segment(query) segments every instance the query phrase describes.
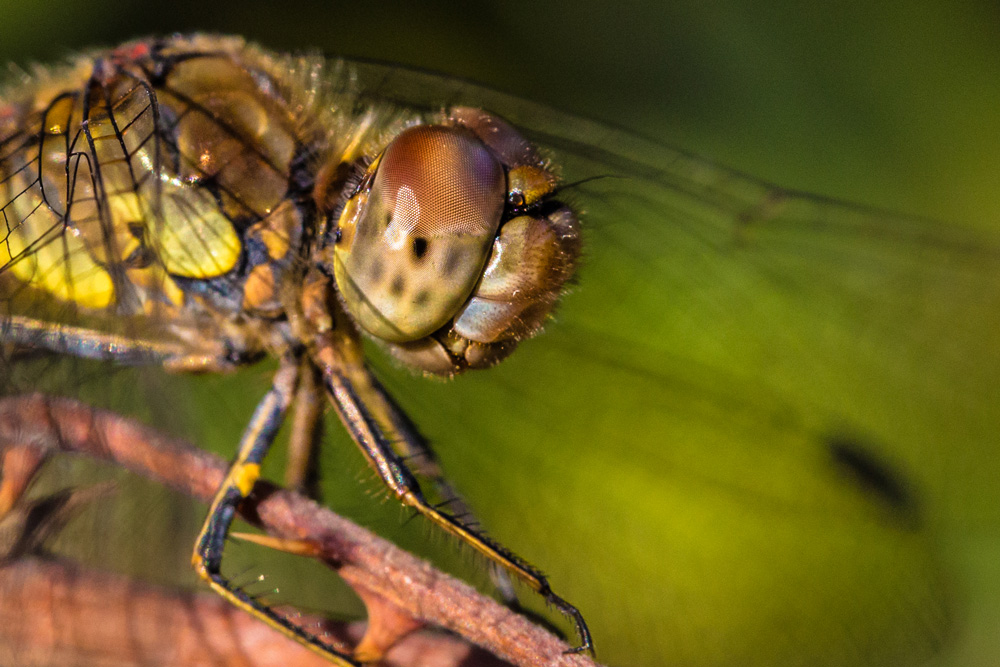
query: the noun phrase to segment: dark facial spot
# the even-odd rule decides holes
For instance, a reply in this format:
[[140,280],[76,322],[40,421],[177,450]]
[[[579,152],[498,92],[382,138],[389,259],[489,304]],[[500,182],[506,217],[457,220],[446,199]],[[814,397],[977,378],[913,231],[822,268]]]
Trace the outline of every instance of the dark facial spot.
[[428,240],[422,237],[417,237],[413,239],[412,250],[415,257],[418,260],[422,259],[425,255],[428,249]]
[[369,274],[370,280],[374,283],[379,282],[384,274],[384,261],[380,258],[376,257],[372,261],[369,268]]
[[451,248],[446,253],[444,264],[442,268],[442,273],[444,277],[450,277],[458,268],[462,258],[460,252],[455,248]]
[[387,229],[389,227],[392,221],[392,213],[390,212],[385,214],[384,225]]
[[422,290],[418,292],[414,299],[414,305],[421,307],[425,306],[428,302],[430,298],[430,292],[427,290]]
[[377,226],[377,219],[372,221],[368,220],[363,221],[363,224],[357,224],[355,231],[355,239],[354,243],[359,243],[363,246],[373,243],[374,241],[381,233]]
[[400,274],[400,275],[395,276],[390,286],[390,291],[391,295],[398,298],[403,294],[405,283],[404,277]]

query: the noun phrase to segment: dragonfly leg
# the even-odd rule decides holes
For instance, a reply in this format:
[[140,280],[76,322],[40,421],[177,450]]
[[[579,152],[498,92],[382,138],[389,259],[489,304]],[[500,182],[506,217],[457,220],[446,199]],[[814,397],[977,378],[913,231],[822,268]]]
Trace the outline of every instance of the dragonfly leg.
[[205,522],[197,539],[192,559],[195,570],[218,593],[229,602],[341,667],[353,667],[357,664],[347,655],[335,649],[236,587],[221,574],[221,563],[226,538],[239,505],[251,492],[259,476],[261,463],[278,432],[293,396],[299,371],[298,360],[284,360],[273,380],[271,389],[259,403],[241,440],[238,452],[212,502]]
[[311,362],[304,361],[300,369],[299,383],[295,394],[285,475],[285,487],[297,490],[316,501],[320,499],[318,484],[317,463],[317,456],[322,434],[324,407],[322,400],[322,390],[317,370]]
[[172,370],[195,371],[225,371],[229,366],[223,350],[207,350],[197,353],[192,353],[182,345],[174,343],[136,339],[85,328],[58,324],[22,316],[11,316],[0,321],[0,333],[5,344],[28,350],[43,350],[80,358],[114,362],[125,365],[140,365],[163,364]]
[[335,366],[326,363],[323,377],[326,391],[345,427],[372,467],[386,485],[402,503],[413,508],[446,531],[469,544],[477,551],[521,580],[562,613],[572,620],[580,639],[580,645],[569,652],[594,652],[589,628],[577,608],[553,592],[545,576],[531,565],[459,518],[441,511],[427,501],[417,480],[394,450],[390,439],[368,405],[378,405],[378,394],[367,371],[357,375],[355,382]]
[[[427,440],[380,383],[372,376],[372,386],[380,403],[378,413],[387,415],[388,419],[383,427],[394,449],[418,477],[426,479],[431,485],[439,501],[438,507],[447,506],[451,514],[471,525],[479,525],[468,505],[445,477],[436,456]],[[321,401],[322,385],[316,368],[311,362],[304,362],[301,368],[299,382],[295,397],[288,457],[285,475],[285,486],[299,490],[313,499],[320,499],[316,473],[316,457],[322,431],[323,406]],[[500,568],[491,568],[491,579],[503,602],[515,610],[520,609],[515,590],[507,572]]]
[[[420,433],[417,427],[378,380],[372,376],[371,383],[373,389],[383,406],[381,411],[388,415],[391,428],[387,434],[394,450],[417,476],[427,479],[441,500],[439,507],[447,506],[450,513],[468,525],[475,526],[480,525],[467,503],[446,478],[437,457],[426,438]],[[493,567],[491,571],[491,579],[503,602],[518,611],[520,607],[511,579],[504,569]]]
[[[427,440],[381,384],[373,376],[372,385],[380,404],[376,412],[387,415],[388,423],[382,426],[395,451],[418,477],[426,479],[430,483],[439,502],[438,507],[447,506],[449,512],[469,525],[479,525],[469,506],[445,477],[436,456]],[[303,363],[294,402],[288,458],[285,475],[285,486],[299,490],[313,499],[319,499],[316,471],[316,456],[321,437],[323,413],[321,399],[322,386],[315,366],[310,363]],[[518,611],[519,604],[514,587],[507,572],[500,568],[491,568],[491,578],[503,602]]]

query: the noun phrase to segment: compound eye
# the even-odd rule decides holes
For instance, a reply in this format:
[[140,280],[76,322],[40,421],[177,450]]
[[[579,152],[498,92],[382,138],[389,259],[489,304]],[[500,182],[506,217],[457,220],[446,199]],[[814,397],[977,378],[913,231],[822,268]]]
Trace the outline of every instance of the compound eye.
[[499,225],[506,195],[506,178],[500,161],[479,139],[460,127],[418,126],[405,131],[392,141],[374,166],[376,170],[370,188],[355,195],[347,204],[338,224],[342,235],[334,250],[335,281],[348,309],[357,322],[370,333],[389,342],[413,341],[428,335],[449,322],[467,300],[480,277]]

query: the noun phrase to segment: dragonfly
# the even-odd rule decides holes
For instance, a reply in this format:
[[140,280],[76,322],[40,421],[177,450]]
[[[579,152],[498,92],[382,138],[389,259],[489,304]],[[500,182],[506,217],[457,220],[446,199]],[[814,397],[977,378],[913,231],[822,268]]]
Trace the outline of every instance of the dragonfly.
[[[932,654],[946,643],[954,621],[943,565],[927,534],[946,525],[959,498],[983,505],[975,531],[991,533],[984,479],[993,479],[989,464],[969,473],[967,494],[951,495],[904,472],[913,451],[986,450],[1000,421],[987,396],[1000,359],[992,331],[998,317],[997,238],[989,233],[902,217],[789,191],[623,133],[450,80],[368,64],[276,56],[233,40],[203,37],[129,44],[8,92],[4,114],[8,194],[3,337],[10,376],[43,353],[96,358],[100,363],[158,363],[173,371],[226,371],[277,351],[281,365],[242,439],[238,456],[196,541],[195,565],[223,596],[345,665],[351,660],[235,588],[218,571],[231,512],[254,483],[266,445],[297,390],[327,394],[355,442],[395,495],[502,566],[573,620],[583,649],[592,641],[578,608],[553,592],[543,574],[473,527],[426,502],[402,459],[416,454],[414,471],[452,496],[414,427],[469,442],[507,445],[530,457],[533,449],[566,440],[607,480],[580,474],[563,505],[590,508],[592,527],[576,536],[583,549],[633,551],[623,582],[649,581],[656,614],[637,626],[670,635],[673,661],[704,665],[748,655],[765,664],[897,663]],[[419,233],[399,187],[391,206],[381,176],[404,170],[397,157],[429,134],[448,138],[492,167],[494,229],[446,240]],[[440,297],[405,284],[420,280],[425,255],[478,245],[476,271],[428,324],[397,307],[401,294],[423,303]],[[477,301],[493,270],[536,270],[503,334],[483,343],[468,334],[498,316]],[[377,237],[410,269],[398,282],[360,250]],[[496,423],[462,422],[471,400],[491,405]],[[593,599],[608,615],[630,617],[634,599]],[[465,374],[453,384],[428,384],[399,365],[430,374]],[[662,503],[630,508],[626,496],[652,487]],[[504,237],[528,224],[517,238],[547,237],[543,252]],[[525,430],[512,439],[501,426],[510,413],[524,420]],[[574,414],[568,425],[548,430],[555,414]],[[365,231],[370,217],[385,226],[381,235]],[[361,331],[381,349],[361,346]],[[309,419],[296,433],[315,432]]]
[[[439,122],[404,116],[388,124],[399,132],[380,152],[372,149],[387,130],[371,116],[352,119],[353,132],[328,140],[334,122],[317,107],[315,127],[294,127],[296,111],[310,104],[311,91],[279,73],[286,63],[231,41],[195,38],[127,45],[95,61],[73,90],[35,94],[35,103],[10,107],[5,137],[4,276],[10,284],[3,338],[9,345],[125,364],[158,363],[169,369],[220,373],[268,353],[281,359],[270,390],[257,406],[198,536],[192,560],[196,571],[224,598],[340,665],[355,665],[350,656],[326,644],[231,583],[221,572],[224,545],[238,506],[253,492],[266,456],[294,399],[313,402],[324,392],[373,469],[397,498],[513,574],[572,619],[581,638],[577,651],[593,650],[589,630],[579,610],[551,590],[544,575],[465,520],[430,503],[403,457],[418,457],[412,467],[451,495],[426,451],[424,441],[365,365],[360,329],[384,343],[400,361],[418,371],[446,376],[495,364],[540,327],[572,273],[580,245],[576,214],[555,197],[558,181],[531,145],[500,119],[479,110],[454,106]],[[31,316],[37,294],[95,320],[77,323],[65,312],[56,320]],[[312,450],[318,412],[310,409],[295,436],[294,450]],[[123,335],[108,318],[159,332]]]

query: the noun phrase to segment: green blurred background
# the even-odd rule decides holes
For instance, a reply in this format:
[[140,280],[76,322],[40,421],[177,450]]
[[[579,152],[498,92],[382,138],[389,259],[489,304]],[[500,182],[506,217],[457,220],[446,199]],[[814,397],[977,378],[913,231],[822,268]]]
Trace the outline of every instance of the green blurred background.
[[[0,59],[26,65],[143,35],[195,30],[241,34],[275,50],[308,50],[393,61],[462,76],[554,107],[633,130],[782,185],[995,231],[1000,215],[996,186],[1000,172],[1000,10],[990,2],[846,2],[804,7],[800,2],[673,2],[618,5],[598,2],[395,3],[179,2],[162,4],[93,1],[42,3],[0,1]],[[640,476],[641,462],[618,468],[615,462],[641,453],[613,441],[578,455],[571,440],[559,450],[533,451],[531,435],[545,433],[546,423],[516,424],[518,418],[500,409],[513,387],[491,388],[477,379],[432,387],[423,402],[449,401],[450,391],[472,391],[463,406],[484,406],[479,416],[466,413],[450,439],[447,418],[459,412],[453,404],[417,419],[437,440],[446,467],[491,531],[551,574],[554,588],[579,604],[593,626],[601,660],[616,665],[727,664],[906,664],[924,658],[924,645],[945,645],[944,665],[993,665],[1000,662],[997,514],[978,507],[942,522],[974,535],[958,547],[948,541],[939,583],[934,543],[940,536],[896,534],[848,522],[808,525],[818,545],[838,530],[887,554],[871,563],[899,563],[898,571],[876,570],[870,576],[929,590],[882,600],[888,611],[862,623],[874,638],[900,599],[926,606],[906,611],[926,625],[927,637],[914,639],[912,627],[885,631],[886,652],[838,652],[847,639],[852,600],[825,620],[807,604],[816,580],[788,578],[786,591],[763,591],[762,608],[802,598],[801,628],[773,628],[765,634],[753,623],[755,588],[738,589],[742,573],[711,570],[727,558],[695,547],[722,548],[692,533],[690,549],[657,539],[679,505],[700,492],[683,470]],[[402,514],[390,504],[371,510],[380,497],[363,464],[338,434],[323,463],[341,471],[327,492],[334,507],[475,578],[475,564],[419,525],[397,528]],[[250,370],[247,400],[233,398],[234,379],[208,380],[199,388],[213,393],[237,422],[266,382],[266,369]],[[704,421],[733,419],[732,431],[770,432],[753,411],[769,399],[756,396],[730,414],[702,404]],[[520,440],[485,451],[468,451],[479,418],[508,425]],[[747,542],[779,552],[783,540],[804,539],[805,531],[769,535],[760,517],[746,520]],[[690,506],[671,534],[708,532],[719,517],[706,499],[702,518]],[[774,479],[797,475],[802,464],[779,447]],[[757,452],[734,449],[734,462],[719,476],[735,479]],[[616,428],[651,429],[663,424],[655,419],[622,419]],[[933,479],[935,457],[916,457],[917,477]],[[947,588],[951,621],[941,621],[937,588]],[[609,402],[625,412],[649,407],[628,396]],[[858,614],[869,614],[880,603],[857,591]],[[994,449],[982,447],[967,454],[970,468]],[[920,645],[906,663],[894,643]],[[697,584],[655,590],[670,577]],[[210,424],[221,442],[234,442],[231,431]],[[820,572],[831,588],[855,585]],[[894,588],[872,583],[871,598]],[[394,378],[394,387],[414,387],[406,378]],[[649,396],[666,394],[650,379]],[[941,480],[940,487],[962,486],[963,480]],[[823,508],[852,506],[839,498]],[[706,588],[718,578],[734,585]],[[814,645],[796,650],[806,636]],[[647,429],[650,441],[665,437]]]
[[606,4],[597,2],[402,3],[264,2],[172,3],[91,2],[3,2],[0,53],[3,60],[49,62],[69,52],[147,34],[197,30],[241,34],[278,50],[318,49],[333,54],[361,56],[426,67],[465,77],[560,108],[634,129],[783,184],[945,218],[986,219],[996,206],[993,190],[998,136],[993,116],[998,100],[998,10],[992,2],[838,2],[804,6],[796,2],[683,2]]

